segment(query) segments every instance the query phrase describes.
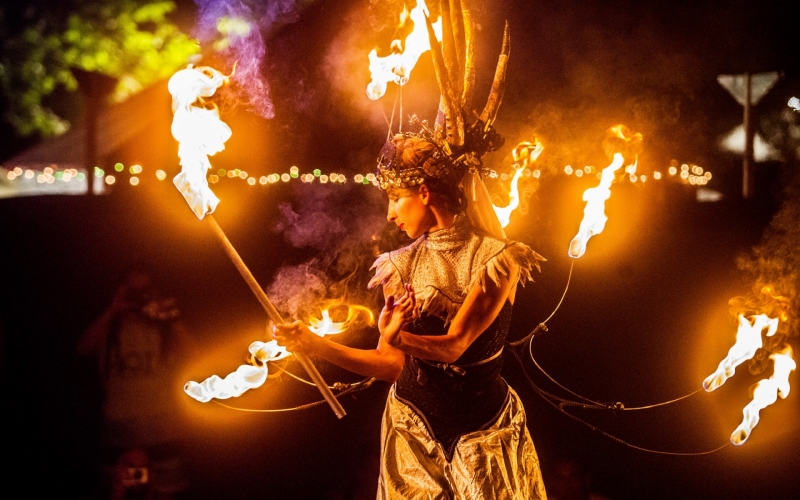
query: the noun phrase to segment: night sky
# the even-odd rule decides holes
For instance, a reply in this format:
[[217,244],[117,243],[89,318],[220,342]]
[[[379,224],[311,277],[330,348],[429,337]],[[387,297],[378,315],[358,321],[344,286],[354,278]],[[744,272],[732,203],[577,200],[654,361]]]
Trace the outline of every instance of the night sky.
[[[504,19],[509,21],[512,44],[507,89],[496,126],[507,142],[484,161],[499,172],[511,172],[511,148],[535,136],[546,146],[537,164],[543,177],[524,182],[525,212],[513,215],[507,234],[548,258],[535,282],[519,290],[509,338],[520,338],[554,311],[574,265],[566,299],[531,348],[537,362],[561,384],[591,399],[641,407],[697,391],[736,339],[727,300],[748,293],[753,284],[737,266],[737,257],[747,254],[784,203],[798,203],[782,193],[798,170],[797,140],[782,132],[799,121],[785,103],[800,92],[796,34],[800,8],[770,1],[675,2],[486,0],[474,2],[473,17],[478,24],[476,108],[481,108],[493,75]],[[75,354],[78,336],[107,305],[126,268],[145,261],[163,290],[177,299],[183,320],[201,348],[198,358],[186,361],[185,380],[227,373],[243,362],[249,342],[263,338],[266,317],[204,223],[197,220],[169,181],[157,182],[152,172],[162,167],[171,179],[179,170],[169,106],[141,109],[159,117],[158,123],[100,161],[103,168],[140,163],[145,169],[140,186],[128,186],[123,175],[107,196],[55,196],[0,199],[0,367],[6,394],[2,410],[9,479],[31,473],[43,480],[19,482],[33,494],[90,499],[97,467],[101,392],[95,366]],[[387,51],[400,1],[303,1],[290,19],[263,29],[267,49],[262,71],[270,85],[276,116],[268,121],[250,112],[246,103],[221,109],[234,134],[223,152],[211,158],[214,168],[241,169],[256,177],[289,171],[289,166],[352,175],[369,173],[387,132],[382,110],[390,115],[396,87],[377,103],[363,95],[369,79],[366,54],[374,47]],[[349,415],[339,422],[326,406],[281,414],[242,413],[187,399],[178,411],[190,422],[191,498],[371,498],[377,484],[380,420],[389,384],[380,383],[341,401]],[[646,498],[783,499],[797,492],[800,400],[795,392],[764,411],[748,443],[702,456],[661,455],[630,448],[568,418],[537,396],[513,357],[506,358],[503,374],[523,399],[547,485],[556,461],[575,457],[590,471],[594,489],[614,500]],[[260,283],[283,299],[297,291],[276,281],[283,271],[307,265],[335,281],[354,269],[358,301],[377,310],[380,298],[364,290],[375,240],[383,251],[403,241],[394,228],[386,227],[384,195],[371,186],[288,183],[248,186],[244,181],[224,179],[212,188],[222,200],[214,215]],[[749,399],[748,388],[763,377],[749,374],[744,364],[723,388],[657,409],[632,412],[568,409],[571,413],[635,446],[669,452],[707,451],[726,443]],[[597,180],[563,175],[564,165],[606,167],[602,143],[607,128],[620,122],[645,137],[638,171],[650,177],[646,184],[622,182],[612,187],[606,231],[590,240],[585,257],[572,261],[565,251],[583,216],[581,193]],[[783,77],[755,108],[757,130],[781,149],[784,160],[757,164],[755,197],[741,198],[741,156],[719,150],[718,141],[742,121],[742,107],[716,82],[717,75],[781,71]],[[316,391],[284,378],[228,403],[245,408],[284,408],[318,400]],[[433,120],[438,96],[429,56],[423,55],[403,93],[404,112]],[[697,203],[694,187],[651,177],[674,162],[700,165],[715,175],[707,187],[723,194],[722,202]],[[39,140],[21,138],[3,123],[0,164]],[[367,347],[377,342],[377,329],[364,328],[342,334],[342,342]],[[79,94],[58,95],[71,120],[80,123],[84,98]],[[197,13],[192,1],[181,1],[174,19],[190,33]],[[540,388],[565,396],[526,358],[525,368]],[[329,382],[360,379],[321,361],[318,367]],[[167,92],[165,83],[146,92]],[[207,55],[205,62],[226,63]]]

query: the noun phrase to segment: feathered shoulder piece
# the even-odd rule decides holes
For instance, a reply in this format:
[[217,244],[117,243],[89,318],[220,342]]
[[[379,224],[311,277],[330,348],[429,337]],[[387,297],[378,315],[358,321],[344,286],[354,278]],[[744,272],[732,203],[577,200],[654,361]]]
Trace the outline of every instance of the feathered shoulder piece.
[[509,276],[515,265],[519,267],[519,280],[523,285],[532,278],[533,267],[541,271],[539,262],[547,260],[522,243],[496,238],[476,232],[465,216],[459,216],[452,227],[425,235],[406,247],[380,255],[372,266],[376,273],[369,284],[370,288],[382,284],[385,295],[403,295],[403,284],[410,283],[415,291],[420,311],[437,316],[448,322],[453,319],[470,290],[479,285],[485,291],[488,279],[498,285],[501,276]]

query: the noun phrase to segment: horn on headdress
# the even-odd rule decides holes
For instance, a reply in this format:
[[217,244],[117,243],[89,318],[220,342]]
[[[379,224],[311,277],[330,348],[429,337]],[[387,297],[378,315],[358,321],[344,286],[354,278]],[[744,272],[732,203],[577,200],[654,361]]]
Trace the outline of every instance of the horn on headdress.
[[478,178],[473,183],[480,181],[480,175],[488,174],[490,170],[484,168],[480,158],[486,153],[497,150],[503,143],[503,138],[491,127],[503,96],[509,48],[509,27],[506,21],[502,48],[490,95],[482,114],[478,117],[472,106],[475,78],[474,51],[472,18],[464,0],[439,0],[442,23],[442,42],[437,39],[430,18],[425,16],[434,68],[441,95],[438,112],[433,130],[429,128],[426,121],[420,121],[414,114],[411,123],[421,127],[420,133],[405,133],[409,137],[420,137],[436,145],[434,169],[426,169],[421,166],[406,166],[399,169],[394,159],[394,142],[378,158],[378,174],[380,188],[385,189],[390,186],[401,187],[415,186],[424,182],[426,178],[441,178],[451,172],[470,172]]
[[[435,127],[436,140],[446,141],[453,146],[463,146],[465,137],[465,126],[470,121],[475,75],[472,19],[468,9],[462,6],[461,0],[441,0],[440,7],[442,18],[442,41],[440,45],[434,34],[431,24],[427,19],[433,61],[441,96]],[[507,65],[510,52],[510,35],[508,22],[505,22],[503,42],[490,94],[479,118],[485,125],[491,125],[495,119],[504,94]]]
[[507,64],[510,50],[510,39],[508,22],[506,20],[503,41],[501,52],[499,57],[492,88],[485,107],[480,116],[481,121],[488,125],[492,124],[495,119],[504,94]]
[[[457,95],[452,85],[442,46],[436,39],[430,19],[426,16],[426,22],[429,34],[432,58],[436,76],[441,94],[439,109],[434,129],[437,141],[455,146],[461,146],[464,141],[464,114]],[[443,22],[443,26],[450,24]]]
[[473,31],[473,27],[470,12],[466,9],[461,9],[461,26],[463,27],[464,41],[463,57],[458,60],[463,63],[463,89],[461,99],[463,109],[468,110],[472,110],[472,103],[475,78]]

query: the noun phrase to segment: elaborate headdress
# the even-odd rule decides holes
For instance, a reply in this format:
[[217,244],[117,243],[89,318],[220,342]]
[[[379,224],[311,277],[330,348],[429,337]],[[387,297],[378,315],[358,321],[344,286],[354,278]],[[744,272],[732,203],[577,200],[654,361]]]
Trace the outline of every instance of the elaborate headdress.
[[[437,40],[429,18],[426,19],[434,68],[441,95],[437,117],[432,131],[427,121],[412,115],[410,124],[419,128],[419,132],[406,132],[399,136],[390,136],[382,149],[378,161],[377,178],[380,189],[417,187],[429,180],[451,179],[461,183],[468,201],[467,214],[474,226],[498,237],[505,237],[503,230],[492,209],[488,193],[480,176],[491,172],[482,165],[481,157],[488,152],[497,150],[503,145],[503,139],[492,126],[504,93],[507,63],[510,50],[509,27],[505,25],[502,47],[489,97],[480,116],[472,107],[475,80],[473,26],[469,10],[462,4],[462,0],[439,0],[442,19],[442,43]],[[410,164],[401,160],[397,145],[405,139],[419,138],[433,145],[423,156]]]
[[382,190],[391,187],[409,188],[424,183],[426,179],[441,179],[452,174],[462,174],[469,170],[487,173],[480,160],[483,155],[502,146],[503,140],[492,126],[503,96],[507,63],[509,52],[509,30],[506,22],[502,48],[489,98],[481,114],[477,114],[472,107],[475,72],[473,57],[473,28],[469,10],[462,6],[461,0],[440,0],[442,22],[442,43],[436,39],[430,20],[426,17],[434,67],[441,95],[438,113],[433,130],[429,126],[427,120],[419,120],[414,114],[410,120],[411,124],[419,128],[419,132],[407,132],[402,135],[407,138],[419,137],[435,145],[428,155],[412,165],[405,164],[396,158],[397,148],[395,140],[391,136],[382,149],[378,161],[377,179]]

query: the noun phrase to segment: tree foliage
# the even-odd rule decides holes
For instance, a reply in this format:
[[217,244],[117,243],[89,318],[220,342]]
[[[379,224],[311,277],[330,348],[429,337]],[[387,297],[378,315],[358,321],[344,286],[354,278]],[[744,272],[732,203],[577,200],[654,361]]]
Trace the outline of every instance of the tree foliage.
[[68,130],[69,122],[56,114],[47,104],[47,97],[60,87],[73,92],[78,86],[74,70],[100,73],[119,80],[111,99],[120,101],[157,81],[167,77],[186,64],[190,56],[199,52],[199,45],[167,18],[176,7],[172,0],[95,0],[66,2],[50,6],[29,7],[21,13],[22,23],[16,27],[18,20],[0,10],[0,37],[2,41],[2,53],[0,57],[0,86],[6,102],[6,118],[22,136],[37,133],[44,135],[57,135]]

